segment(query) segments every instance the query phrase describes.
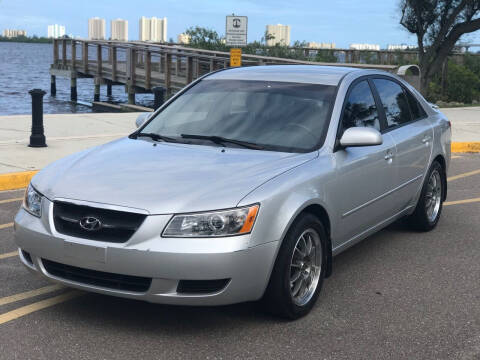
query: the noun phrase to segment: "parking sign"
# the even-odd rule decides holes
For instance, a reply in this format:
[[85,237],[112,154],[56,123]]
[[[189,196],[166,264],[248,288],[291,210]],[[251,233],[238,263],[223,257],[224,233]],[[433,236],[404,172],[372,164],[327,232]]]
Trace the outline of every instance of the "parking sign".
[[247,34],[248,18],[245,16],[237,16],[231,15],[233,16],[226,16],[226,45],[234,47],[245,46],[247,45]]

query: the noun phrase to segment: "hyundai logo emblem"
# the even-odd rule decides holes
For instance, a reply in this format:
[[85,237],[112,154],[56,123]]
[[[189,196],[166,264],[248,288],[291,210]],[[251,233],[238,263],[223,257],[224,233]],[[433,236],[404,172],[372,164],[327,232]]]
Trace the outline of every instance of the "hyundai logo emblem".
[[96,218],[91,216],[87,216],[82,218],[79,223],[80,227],[84,230],[89,231],[97,231],[101,229],[102,228],[102,224],[100,220]]

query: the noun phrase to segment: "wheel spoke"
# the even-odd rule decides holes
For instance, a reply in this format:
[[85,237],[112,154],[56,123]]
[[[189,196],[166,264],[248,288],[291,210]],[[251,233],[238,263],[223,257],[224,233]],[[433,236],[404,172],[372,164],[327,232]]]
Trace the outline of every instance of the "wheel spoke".
[[310,235],[307,235],[307,238],[308,242],[306,244],[307,247],[306,250],[307,255],[310,255],[312,251],[313,247],[313,242]]
[[292,290],[292,294],[294,297],[297,296],[298,293],[300,289],[301,288],[304,281],[303,278],[300,278],[295,284]]
[[297,245],[295,248],[295,249],[301,256],[303,258],[307,255],[299,249]]
[[292,284],[296,282],[300,277],[301,275],[301,271],[297,271],[292,277],[291,275],[290,283]]

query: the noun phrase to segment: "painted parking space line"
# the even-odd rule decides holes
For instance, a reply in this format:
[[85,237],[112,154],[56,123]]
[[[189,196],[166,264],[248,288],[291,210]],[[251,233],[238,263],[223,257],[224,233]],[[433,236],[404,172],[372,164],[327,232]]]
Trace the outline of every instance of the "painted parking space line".
[[452,159],[462,158],[462,156],[454,155],[452,155],[451,158]]
[[464,204],[469,203],[480,202],[480,198],[470,198],[472,199],[468,199],[452,201],[444,202],[443,206],[444,205],[447,206],[451,205]]
[[22,198],[14,198],[2,200],[0,200],[0,204],[10,203],[12,202],[21,201],[23,200],[23,196]]
[[476,170],[464,173],[447,178],[448,181],[451,181],[466,177],[475,175],[480,174],[480,169],[478,170]]
[[77,291],[70,291],[70,292],[50,298],[28,305],[13,310],[0,315],[0,325],[19,318],[40,310],[62,303],[84,294],[83,292]]
[[27,299],[59,290],[64,288],[63,286],[56,284],[55,285],[51,285],[47,286],[37,289],[5,297],[1,298],[0,299],[0,306]]
[[6,228],[13,227],[14,223],[12,221],[11,223],[1,224],[0,225],[0,229],[4,229]]
[[18,255],[18,251],[13,251],[15,252],[12,252],[0,254],[0,260],[3,259],[4,259],[16,256]]

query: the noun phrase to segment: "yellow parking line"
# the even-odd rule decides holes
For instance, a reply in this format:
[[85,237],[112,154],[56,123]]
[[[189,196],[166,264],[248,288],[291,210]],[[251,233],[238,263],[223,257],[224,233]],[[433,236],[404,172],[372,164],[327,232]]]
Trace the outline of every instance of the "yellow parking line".
[[18,255],[18,251],[13,251],[15,252],[12,252],[0,254],[0,259],[3,259],[13,257]]
[[61,289],[65,287],[58,285],[50,285],[41,288],[13,295],[2,298],[0,298],[0,306],[27,299],[44,294],[56,291]]
[[0,229],[9,228],[7,227],[12,227],[14,224],[12,221],[11,223],[1,224],[0,225]]
[[467,203],[480,202],[480,198],[472,198],[470,199],[466,199],[462,200],[452,201],[444,202],[443,206],[444,205],[446,206],[450,205],[463,204]]
[[476,170],[472,171],[457,175],[450,177],[446,180],[451,181],[458,179],[470,176],[478,174],[480,174],[480,170]]
[[451,158],[452,159],[462,158],[462,156],[460,156],[452,155]]
[[55,305],[69,300],[79,296],[84,293],[77,291],[71,291],[64,294],[60,295],[44,300],[25,306],[16,309],[5,313],[0,315],[0,325],[5,323],[19,318],[34,312],[50,307]]
[[0,204],[8,203],[13,202],[19,201],[23,200],[23,196],[22,198],[14,198],[2,200],[0,200]]

